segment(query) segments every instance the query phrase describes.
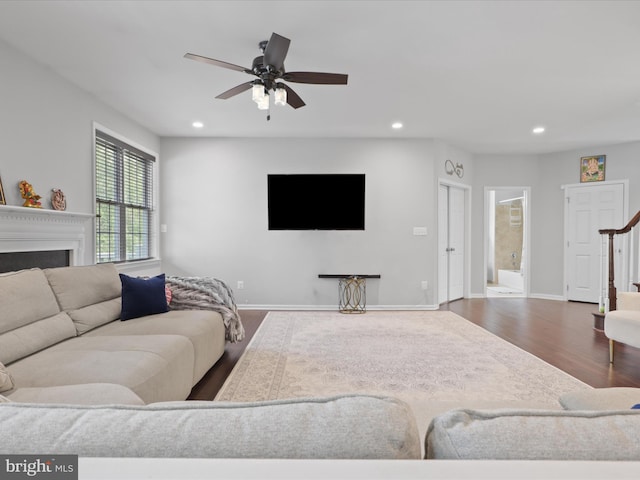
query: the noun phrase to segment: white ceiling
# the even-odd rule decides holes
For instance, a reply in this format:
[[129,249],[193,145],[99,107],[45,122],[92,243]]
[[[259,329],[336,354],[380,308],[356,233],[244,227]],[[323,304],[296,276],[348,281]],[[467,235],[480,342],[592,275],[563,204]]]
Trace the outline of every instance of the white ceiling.
[[[640,140],[640,1],[255,1],[0,1],[0,38],[161,136],[302,137],[384,137],[437,138],[475,153],[541,153]],[[255,78],[244,73],[211,66],[183,58],[187,51],[247,67],[259,53],[258,42],[269,38],[273,31],[292,40],[285,64],[288,71],[317,71],[349,74],[348,86],[290,84],[307,104],[304,108],[272,107],[270,122],[251,100],[250,91],[227,100],[213,98],[221,92]],[[548,130],[541,136],[532,135],[531,129],[543,124]],[[389,128],[393,121],[402,121],[406,127],[398,132]],[[190,124],[197,119],[206,125],[197,132]]]

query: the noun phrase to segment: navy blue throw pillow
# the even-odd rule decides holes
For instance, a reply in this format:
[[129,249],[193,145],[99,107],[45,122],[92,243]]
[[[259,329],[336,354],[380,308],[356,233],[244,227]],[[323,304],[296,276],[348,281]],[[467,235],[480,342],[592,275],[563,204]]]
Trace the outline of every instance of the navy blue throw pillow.
[[122,301],[121,320],[127,320],[153,314],[163,313],[168,311],[165,289],[165,273],[148,279],[120,274],[122,286]]
[[640,404],[636,404],[631,407],[633,409],[640,409]]

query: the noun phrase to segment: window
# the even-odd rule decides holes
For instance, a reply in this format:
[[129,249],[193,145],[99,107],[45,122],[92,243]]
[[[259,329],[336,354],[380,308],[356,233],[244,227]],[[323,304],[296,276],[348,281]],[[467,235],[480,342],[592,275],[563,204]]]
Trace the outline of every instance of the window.
[[133,261],[152,258],[153,190],[153,177],[155,157],[96,129],[95,149],[96,195],[96,263]]

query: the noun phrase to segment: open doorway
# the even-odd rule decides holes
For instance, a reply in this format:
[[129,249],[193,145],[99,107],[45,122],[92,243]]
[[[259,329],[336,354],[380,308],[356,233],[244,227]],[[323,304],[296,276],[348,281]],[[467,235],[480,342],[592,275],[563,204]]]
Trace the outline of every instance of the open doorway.
[[485,232],[485,292],[487,297],[526,297],[528,293],[529,223],[528,207],[529,203],[529,187],[486,187],[485,192],[485,217],[486,221]]

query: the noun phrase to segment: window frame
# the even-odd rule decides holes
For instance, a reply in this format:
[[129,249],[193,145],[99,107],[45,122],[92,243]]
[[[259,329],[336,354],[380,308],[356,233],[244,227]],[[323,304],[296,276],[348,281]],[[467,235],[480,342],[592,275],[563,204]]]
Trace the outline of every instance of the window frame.
[[[92,147],[93,153],[92,161],[93,167],[93,194],[95,221],[93,230],[94,240],[93,262],[98,263],[115,263],[120,265],[145,263],[159,261],[159,233],[157,200],[158,196],[158,154],[153,151],[130,140],[115,132],[94,122]],[[105,201],[101,202],[98,198],[98,183],[97,174],[98,170],[97,159],[97,143],[101,134],[135,154],[149,160],[151,164],[150,179],[145,184],[151,188],[150,203],[150,208],[143,208],[136,206],[132,206],[124,202],[123,192],[119,191],[121,201],[111,202]],[[98,235],[100,212],[98,208],[101,203],[115,205],[123,214],[127,208],[141,209],[149,212],[147,230],[148,256],[137,258],[127,259],[127,251],[126,242],[127,238],[126,223],[126,215],[120,215],[119,240],[119,247],[118,258],[101,261],[98,258],[100,239]]]

